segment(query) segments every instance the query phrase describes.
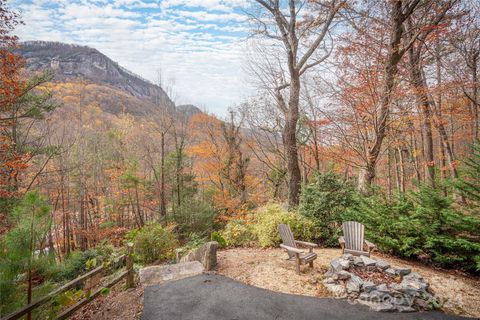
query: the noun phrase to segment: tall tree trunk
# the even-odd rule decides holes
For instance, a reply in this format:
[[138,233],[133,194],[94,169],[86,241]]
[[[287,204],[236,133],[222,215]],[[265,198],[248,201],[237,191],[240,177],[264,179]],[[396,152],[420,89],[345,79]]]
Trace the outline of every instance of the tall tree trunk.
[[387,152],[387,178],[388,194],[388,198],[390,199],[392,195],[392,185],[391,166],[391,154],[390,147]]
[[396,149],[395,148],[393,154],[394,154],[395,172],[395,178],[396,183],[397,191],[402,192],[401,181],[399,169],[399,166],[398,153]]
[[373,145],[368,148],[366,156],[366,165],[360,174],[358,188],[360,192],[365,193],[369,192],[376,173],[375,170],[380,153],[383,141],[385,137],[390,108],[395,82],[396,75],[398,71],[398,64],[404,52],[400,50],[400,46],[403,34],[403,22],[406,18],[402,12],[402,1],[397,1],[392,5],[391,22],[392,23],[390,38],[388,59],[386,63],[384,72],[385,78],[381,95],[379,113],[376,120],[375,137]]
[[400,192],[405,193],[405,163],[403,154],[401,148],[397,148],[398,153],[399,157],[399,161],[400,177]]
[[420,59],[420,48],[415,49],[416,47],[412,46],[409,51],[409,65],[411,81],[414,88],[414,93],[422,115],[422,129],[424,145],[425,167],[426,169],[425,174],[427,183],[431,186],[435,188],[435,172],[434,149],[432,126],[432,117],[431,108],[426,86]]
[[[436,75],[437,93],[435,106],[434,106],[437,112],[441,113],[442,106],[443,102],[442,90],[441,89],[442,82],[441,61],[441,51],[442,47],[438,41],[435,46],[435,59]],[[439,137],[439,143],[441,154],[441,170],[442,180],[445,181],[447,177],[446,167],[447,169],[446,154],[445,147],[441,137]],[[442,188],[444,196],[448,196],[446,185]]]
[[[432,119],[435,126],[439,133],[441,144],[442,150],[442,154],[445,154],[449,166],[450,176],[454,179],[458,178],[458,172],[456,168],[455,156],[454,155],[453,143],[450,143],[449,137],[443,121],[442,106],[442,99],[441,92],[439,89],[439,92],[436,104],[432,105],[433,113],[433,117]],[[441,86],[442,82],[441,75],[440,47],[438,44],[435,51],[436,67],[436,76],[437,86]],[[423,84],[426,88],[426,81],[424,77],[422,77]]]
[[[415,134],[415,130],[411,135],[411,139],[413,148],[412,155],[412,160],[414,164],[414,167],[416,175],[417,181],[421,183],[422,179],[419,167],[419,161],[417,140]],[[412,123],[412,127],[413,129],[413,125]]]
[[79,162],[79,188],[80,186],[79,194],[80,216],[80,231],[79,237],[80,247],[82,251],[86,250],[88,245],[86,236],[87,228],[87,219],[85,209],[85,189],[86,187],[84,169],[85,171],[85,154],[84,154],[86,147],[85,138],[83,135],[83,118],[82,114],[83,98],[83,92],[80,92],[79,107],[79,132],[82,133],[80,146]]
[[160,216],[165,218],[166,220],[166,209],[165,188],[165,173],[164,175],[165,167],[165,134],[163,131],[161,134],[161,178],[160,185],[161,183],[160,194]]
[[[181,189],[182,181],[181,179],[183,159],[183,139],[182,141],[179,145],[176,141],[176,168],[175,172],[176,178],[176,191],[177,203],[177,207],[180,207],[181,203]],[[177,141],[177,137],[176,140]]]
[[474,124],[473,128],[474,132],[474,136],[473,134],[475,140],[479,138],[479,116],[478,103],[479,105],[478,98],[478,88],[479,84],[478,79],[478,64],[479,54],[478,52],[473,55],[472,60],[471,73],[472,71],[472,81],[473,85],[472,100],[471,102],[474,115]]
[[[138,184],[135,184],[135,197],[137,213],[139,226],[140,228],[144,226],[144,221],[140,205],[138,188]],[[133,208],[133,203],[132,206]]]
[[[35,247],[34,246],[34,237],[35,239],[34,230],[34,225],[36,209],[32,207],[32,212],[30,228],[30,240],[29,247],[30,253],[29,251],[28,266],[28,279],[27,300],[27,305],[29,305],[32,301],[32,267],[34,251]],[[32,320],[32,315],[30,310],[27,314],[27,320]]]
[[288,198],[288,202],[289,208],[295,208],[299,203],[299,198],[301,183],[301,173],[298,161],[298,151],[296,133],[297,126],[299,115],[299,106],[300,84],[299,74],[297,70],[292,70],[291,73],[290,95],[289,100],[289,108],[287,114],[286,113],[285,126],[283,132],[283,141],[285,150],[287,165],[287,169],[289,176],[288,187],[289,191]]

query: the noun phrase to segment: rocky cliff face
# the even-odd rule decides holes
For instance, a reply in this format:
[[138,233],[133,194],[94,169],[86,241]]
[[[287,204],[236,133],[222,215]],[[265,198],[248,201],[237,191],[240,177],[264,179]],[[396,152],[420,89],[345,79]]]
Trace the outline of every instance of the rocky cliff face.
[[22,43],[19,52],[26,60],[26,68],[31,71],[49,70],[55,74],[54,80],[60,82],[70,81],[79,79],[98,84],[106,85],[123,91],[137,98],[157,104],[160,102],[164,105],[174,106],[173,103],[163,89],[136,75],[123,68],[106,56],[97,50],[89,47],[53,42],[34,41]]

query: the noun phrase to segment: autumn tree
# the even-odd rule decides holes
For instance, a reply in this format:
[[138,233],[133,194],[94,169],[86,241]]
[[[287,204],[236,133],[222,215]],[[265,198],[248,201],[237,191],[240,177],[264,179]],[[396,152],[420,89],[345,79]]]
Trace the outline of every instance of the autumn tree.
[[[426,160],[426,171],[427,183],[434,187],[435,185],[435,165],[434,152],[433,125],[434,117],[432,103],[433,103],[428,94],[429,90],[424,73],[423,62],[425,51],[430,42],[435,41],[434,37],[429,37],[432,33],[437,30],[440,24],[445,20],[447,12],[452,8],[456,1],[437,2],[438,8],[433,7],[434,10],[428,7],[423,7],[418,10],[407,19],[406,24],[408,31],[406,37],[412,43],[408,50],[408,66],[411,81],[422,118],[422,131],[424,136],[423,140],[425,144],[424,152]],[[442,142],[452,164],[454,161],[450,145],[448,139],[442,135]],[[455,168],[452,166],[452,176],[457,177]],[[437,123],[441,126],[441,119],[436,119]],[[425,22],[420,20],[425,19]]]
[[241,130],[242,121],[238,124],[235,123],[233,110],[230,115],[230,121],[226,123],[221,123],[221,129],[226,148],[226,155],[225,164],[220,174],[221,174],[226,181],[229,194],[233,197],[238,197],[240,206],[245,206],[247,203],[247,191],[246,178],[248,166],[250,161],[249,157],[244,154],[243,150],[243,140]]
[[[0,3],[0,128],[1,132],[0,139],[0,198],[7,199],[14,195],[16,187],[16,181],[19,171],[27,169],[22,155],[16,153],[15,146],[9,133],[12,123],[10,115],[12,108],[22,93],[22,81],[20,75],[20,71],[23,66],[23,62],[22,58],[14,53],[17,43],[17,37],[11,34],[15,27],[20,24],[19,15],[8,7],[6,0],[1,0]],[[1,214],[5,214],[2,209]]]
[[[397,0],[388,2],[373,2],[366,6],[360,4],[350,7],[347,11],[346,17],[356,32],[364,35],[370,39],[370,43],[382,46],[384,54],[382,58],[383,72],[380,79],[380,91],[378,95],[378,103],[373,121],[374,141],[367,147],[365,155],[366,161],[365,166],[360,170],[358,187],[360,191],[367,193],[376,175],[375,168],[382,150],[382,146],[388,130],[388,122],[392,107],[392,102],[394,98],[394,91],[397,84],[397,76],[400,62],[405,54],[431,26],[439,23],[456,1],[420,1],[416,0],[408,1]],[[375,38],[376,33],[371,30],[380,30],[389,33],[381,38]],[[420,19],[414,24],[409,24],[417,12]],[[427,13],[422,16],[420,12]]]
[[227,219],[244,215],[252,204],[256,203],[263,191],[259,179],[252,175],[252,169],[249,165],[250,161],[250,156],[247,151],[240,125],[234,122],[226,123],[210,115],[202,113],[193,116],[190,122],[191,141],[187,151],[192,158],[194,171],[200,188],[207,192],[212,191],[215,204],[222,214],[221,218]]
[[472,140],[478,139],[479,135],[479,127],[480,123],[479,114],[479,106],[480,102],[479,91],[479,82],[480,48],[480,4],[475,1],[464,1],[461,5],[461,9],[459,13],[462,17],[457,20],[453,31],[449,36],[449,42],[455,49],[459,56],[464,62],[464,68],[458,68],[458,64],[456,71],[460,73],[460,82],[462,85],[462,92],[468,101],[470,115],[473,120],[471,123],[471,130]]
[[[0,36],[1,40],[0,51],[0,146],[2,150],[0,158],[0,198],[6,200],[15,196],[19,196],[21,174],[30,165],[30,161],[40,154],[50,153],[50,159],[53,154],[53,149],[49,149],[43,144],[44,140],[39,135],[39,131],[35,127],[39,120],[43,120],[48,113],[57,106],[51,101],[51,94],[47,91],[39,89],[43,84],[52,78],[48,73],[37,74],[27,79],[22,71],[24,64],[23,58],[16,54],[17,45],[17,37],[10,35],[14,28],[20,23],[18,14],[8,9],[5,1],[0,1]],[[25,187],[28,191],[34,181],[29,181]],[[38,172],[33,175],[33,180],[38,176]],[[8,209],[8,203],[1,208]]]
[[288,195],[288,183],[286,173],[285,155],[283,151],[282,134],[284,123],[284,118],[282,113],[276,106],[275,101],[267,94],[260,94],[245,101],[238,108],[245,126],[248,131],[248,138],[244,141],[249,150],[259,169],[262,178],[265,182],[263,187],[269,190],[269,196],[276,200],[283,201]]
[[275,98],[278,107],[285,115],[285,123],[282,135],[289,179],[289,189],[288,202],[290,207],[296,207],[299,202],[301,180],[296,133],[299,116],[301,84],[301,78],[308,70],[322,63],[330,55],[331,45],[327,42],[332,24],[339,10],[344,6],[345,2],[340,0],[324,1],[297,1],[293,0],[285,1],[274,1],[254,0],[258,7],[251,10],[250,16],[256,27],[254,34],[279,45],[278,51],[275,56],[264,55],[265,62],[263,66],[256,66],[264,69],[256,72],[260,77],[269,77],[270,92]]

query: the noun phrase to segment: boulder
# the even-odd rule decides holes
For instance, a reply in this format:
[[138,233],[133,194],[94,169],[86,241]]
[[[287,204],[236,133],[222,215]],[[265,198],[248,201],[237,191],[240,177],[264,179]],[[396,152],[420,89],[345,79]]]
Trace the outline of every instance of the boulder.
[[344,286],[340,284],[330,284],[326,283],[325,286],[335,297],[342,298],[346,296],[346,291],[345,286]]
[[337,273],[338,280],[346,280],[350,278],[352,274],[350,272],[343,270],[341,270],[341,271]]
[[385,283],[384,285],[383,283],[381,284],[380,284],[376,286],[375,285],[375,290],[376,290],[383,293],[388,293],[389,291],[389,290]]
[[411,269],[409,268],[396,268],[396,274],[402,276],[403,276],[407,275],[411,273]]
[[177,280],[196,275],[201,274],[204,270],[203,266],[200,262],[196,261],[168,265],[154,266],[143,268],[139,271],[140,283],[144,286],[155,285],[163,283],[168,281]]
[[344,270],[343,269],[340,263],[341,259],[342,258],[334,258],[330,263],[330,270],[334,273],[338,271]]
[[380,302],[382,302],[386,300],[390,300],[391,296],[387,293],[375,290],[372,290],[369,294],[369,301]]
[[325,284],[332,284],[336,283],[336,280],[332,279],[334,278],[328,277],[324,279],[323,282]]
[[389,268],[390,268],[390,264],[389,264],[386,262],[382,260],[377,260],[376,264],[377,268],[381,270],[385,270]]
[[363,283],[362,287],[363,291],[366,291],[364,292],[368,293],[375,289],[376,285],[372,282],[371,281],[367,281]]
[[371,305],[373,306],[370,306],[371,309],[378,312],[391,312],[396,310],[396,307],[392,304],[388,302],[385,302],[381,303],[376,303]]
[[384,312],[391,312],[396,310],[395,306],[393,304],[386,302],[375,302],[364,300],[358,300],[358,301],[360,304],[368,306],[370,308],[375,311]]
[[341,257],[342,259],[347,260],[353,261],[354,257],[352,254],[348,253],[344,254]]
[[177,255],[177,262],[182,262],[197,261],[202,264],[206,271],[210,271],[214,269],[217,263],[217,258],[216,254],[218,247],[218,243],[214,241],[205,244],[196,249],[194,249],[189,252],[184,256],[178,259]]
[[351,293],[352,292],[360,292],[360,290],[362,286],[364,281],[361,278],[354,274],[351,274],[351,277],[347,280],[346,285],[347,292]]
[[409,285],[412,287],[427,291],[429,286],[428,284],[423,277],[422,277],[417,273],[413,272],[404,276],[402,279],[402,283],[406,283],[404,284]]
[[400,312],[413,312],[417,311],[412,307],[408,306],[404,306],[400,305],[395,307],[397,308],[396,309]]
[[395,276],[397,275],[396,270],[395,268],[387,268],[385,271],[385,273],[391,276]]
[[423,299],[419,298],[415,298],[413,304],[413,305],[419,309],[425,310],[429,309],[430,304],[429,301],[427,301]]
[[359,300],[370,301],[370,295],[368,293],[364,292],[362,292],[359,296],[358,298]]
[[[345,254],[331,261],[331,266],[324,276],[324,285],[329,290],[337,297],[344,298],[369,306],[373,311],[389,311],[410,312],[427,308],[431,304],[435,304],[434,298],[428,290],[428,283],[417,273],[413,272],[408,268],[400,268],[392,267],[387,262],[363,256],[354,256]],[[387,285],[387,282],[376,284],[371,281],[364,280],[359,276],[355,270],[382,272],[401,281],[399,284],[395,282]]]
[[424,281],[424,278],[419,274],[415,272],[411,272],[411,273],[405,276],[404,278],[410,278],[417,279],[423,281]]
[[407,289],[419,291],[426,291],[428,287],[428,284],[425,282],[413,279],[406,279],[404,278],[400,284],[400,285],[403,289]]
[[361,257],[360,255],[360,258],[365,266],[374,266],[376,265],[376,261],[368,257],[362,255]]
[[355,266],[361,267],[364,266],[364,262],[363,261],[360,257],[356,256],[355,256],[353,260],[354,267]]
[[333,271],[338,272],[342,270],[344,270],[349,269],[350,265],[350,261],[340,257],[338,258],[333,259],[330,264]]

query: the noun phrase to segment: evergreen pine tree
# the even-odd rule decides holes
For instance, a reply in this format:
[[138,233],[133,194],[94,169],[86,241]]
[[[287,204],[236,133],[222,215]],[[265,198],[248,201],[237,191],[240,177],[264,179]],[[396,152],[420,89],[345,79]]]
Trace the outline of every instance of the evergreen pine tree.
[[[2,252],[0,259],[0,315],[4,315],[12,310],[20,303],[30,303],[32,299],[33,281],[35,274],[35,270],[46,261],[41,255],[39,250],[46,241],[51,225],[50,207],[45,199],[36,191],[33,192],[28,192],[18,206],[13,209],[12,214],[12,219],[15,223],[15,227],[5,234],[0,243],[0,248]],[[27,284],[26,301],[24,300],[25,294],[21,293]],[[21,275],[26,275],[26,278]]]
[[464,194],[465,198],[477,203],[480,203],[480,141],[477,141],[472,147],[472,154],[464,161],[463,177],[456,182],[455,186]]

